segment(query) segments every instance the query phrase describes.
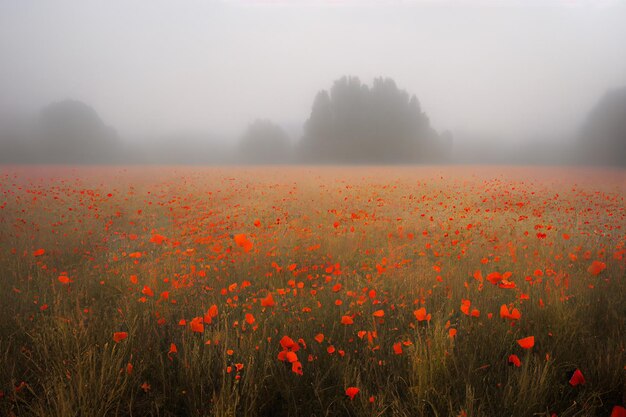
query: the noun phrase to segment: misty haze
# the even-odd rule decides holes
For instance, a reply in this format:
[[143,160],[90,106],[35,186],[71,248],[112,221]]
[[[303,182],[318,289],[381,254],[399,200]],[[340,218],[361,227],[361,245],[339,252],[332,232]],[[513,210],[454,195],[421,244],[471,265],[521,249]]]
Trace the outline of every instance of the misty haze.
[[[167,1],[89,4],[69,1],[41,4],[33,1],[3,2],[0,6],[0,50],[3,64],[0,73],[0,160],[5,163],[173,163],[177,164],[236,163],[443,163],[624,164],[626,53],[625,5],[618,1],[537,0],[533,2],[441,1],[376,2],[308,0],[288,2],[238,0],[195,2],[181,6]],[[260,120],[273,123],[290,139],[272,158],[267,148],[255,160],[240,142],[260,147],[275,147],[283,138],[259,138],[257,145],[251,144],[249,126]],[[322,135],[311,136],[311,129],[321,131],[322,110],[335,118]],[[328,109],[316,108],[326,93],[330,101]],[[339,156],[350,147],[356,154]],[[336,155],[326,146],[337,146]]]
[[0,0],[0,383],[0,416],[254,416],[458,416],[597,416],[626,417],[626,3],[621,0],[197,0],[77,1]]

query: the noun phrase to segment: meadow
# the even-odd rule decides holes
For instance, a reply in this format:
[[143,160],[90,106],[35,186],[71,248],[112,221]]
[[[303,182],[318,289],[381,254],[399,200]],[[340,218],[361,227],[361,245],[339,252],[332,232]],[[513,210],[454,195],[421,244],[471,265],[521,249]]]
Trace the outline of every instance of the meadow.
[[87,167],[4,166],[0,174],[0,415],[13,416],[515,416],[626,416],[626,190],[626,170],[519,167]]

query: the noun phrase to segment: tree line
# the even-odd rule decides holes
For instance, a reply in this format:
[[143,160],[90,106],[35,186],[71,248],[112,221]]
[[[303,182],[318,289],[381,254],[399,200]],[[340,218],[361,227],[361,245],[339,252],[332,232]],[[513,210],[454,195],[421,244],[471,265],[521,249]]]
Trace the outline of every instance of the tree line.
[[345,76],[334,82],[329,91],[323,89],[315,96],[309,118],[305,121],[303,136],[293,144],[286,133],[277,125],[268,120],[258,120],[250,124],[240,142],[240,149],[245,161],[260,163],[320,163],[353,164],[438,163],[448,160],[452,146],[452,136],[450,132],[437,133],[431,126],[427,115],[423,112],[416,96],[398,88],[391,78],[375,78],[371,87],[362,83],[357,77]]
[[452,147],[452,134],[446,131],[440,134],[433,129],[416,96],[398,88],[391,78],[375,78],[371,87],[362,83],[357,77],[345,76],[334,82],[329,91],[321,90],[314,99],[310,116],[305,122],[302,136],[295,144],[280,126],[267,119],[257,119],[249,125],[239,141],[240,160],[245,163],[270,164],[303,163],[340,164],[438,163],[448,161]]
[[[345,76],[335,81],[329,90],[319,90],[313,101],[309,118],[304,122],[302,136],[294,140],[277,124],[269,120],[256,120],[249,124],[239,139],[236,147],[230,149],[222,142],[201,137],[167,137],[138,146],[122,141],[114,129],[104,123],[93,108],[79,101],[67,100],[50,104],[41,110],[35,123],[27,127],[0,124],[0,163],[174,163],[179,164],[212,163],[285,164],[299,163],[318,164],[391,164],[442,163],[449,162],[454,139],[449,131],[437,132],[431,125],[416,96],[400,89],[391,78],[375,78],[371,86],[361,82],[357,77]],[[576,156],[571,162],[626,166],[626,88],[608,91],[591,111],[572,146]],[[562,150],[571,153],[572,149]]]

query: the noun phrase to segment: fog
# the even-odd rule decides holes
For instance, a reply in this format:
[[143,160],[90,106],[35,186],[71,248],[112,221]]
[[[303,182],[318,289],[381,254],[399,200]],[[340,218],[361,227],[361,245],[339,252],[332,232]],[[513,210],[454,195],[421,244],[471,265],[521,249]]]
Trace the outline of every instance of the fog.
[[105,126],[115,131],[117,142],[143,156],[132,161],[167,162],[174,145],[207,149],[214,145],[225,149],[217,158],[197,158],[194,162],[236,161],[236,145],[256,120],[267,120],[281,127],[294,145],[300,142],[316,96],[345,76],[356,77],[369,88],[377,77],[393,80],[399,90],[415,96],[430,124],[419,132],[451,133],[453,161],[513,162],[520,154],[561,154],[579,140],[590,113],[607,91],[626,85],[626,2],[614,0],[449,1],[441,0],[387,0],[353,1],[331,0],[131,1],[0,1],[0,133],[21,128],[20,141],[27,141],[33,130],[24,128],[49,104],[74,99],[92,108]]

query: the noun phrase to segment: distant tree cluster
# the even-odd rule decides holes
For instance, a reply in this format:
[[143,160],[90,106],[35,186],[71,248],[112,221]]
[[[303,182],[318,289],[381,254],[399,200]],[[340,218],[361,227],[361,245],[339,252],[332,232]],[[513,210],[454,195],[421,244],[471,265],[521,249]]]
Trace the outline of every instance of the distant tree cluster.
[[443,141],[430,125],[428,117],[421,109],[417,98],[398,88],[393,80],[388,78],[376,78],[370,88],[355,77],[343,77],[334,83],[329,93],[324,90],[319,92],[315,98],[310,117],[305,124],[303,137],[299,147],[299,155],[302,160],[309,162],[356,163],[395,163],[436,162],[443,159],[451,146],[451,137],[448,133]]
[[22,125],[0,124],[0,163],[78,163],[82,164],[101,163],[229,163],[274,164],[301,162],[308,163],[353,163],[376,164],[401,163],[433,163],[443,161],[449,155],[452,144],[452,136],[449,131],[439,135],[431,126],[416,97],[398,88],[393,80],[388,78],[375,78],[371,87],[361,83],[358,78],[345,76],[335,81],[329,92],[322,90],[315,97],[309,119],[305,123],[303,136],[295,146],[282,128],[269,120],[257,120],[250,124],[240,138],[237,149],[227,149],[225,145],[186,135],[171,135],[153,139],[143,144],[121,143],[115,130],[105,124],[92,107],[80,101],[68,100],[53,103],[43,108],[33,122]]
[[581,158],[583,162],[599,164],[626,166],[626,87],[608,91],[591,111],[584,126],[581,130]]
[[105,125],[93,108],[79,101],[67,100],[51,104],[41,111],[38,124],[41,143],[41,151],[55,162],[73,163],[78,162],[85,163],[104,162],[109,161],[116,155],[119,144],[117,134],[114,129]]
[[120,145],[116,132],[104,124],[93,108],[79,101],[66,100],[59,102],[52,103],[41,110],[34,123],[26,127],[22,126],[13,128],[3,132],[0,145],[0,162],[35,163],[103,163],[112,161],[118,154]]
[[[179,133],[149,138],[141,142],[121,142],[115,130],[104,123],[93,108],[79,101],[67,100],[53,103],[43,108],[34,120],[27,118],[16,120],[5,118],[0,121],[0,163],[63,163],[76,164],[109,163],[208,164],[219,163],[281,164],[288,163],[373,164],[389,164],[436,163],[450,161],[453,138],[449,131],[438,133],[432,128],[416,97],[399,88],[391,78],[376,78],[370,87],[355,77],[345,76],[334,82],[329,91],[322,90],[315,96],[309,118],[304,124],[302,137],[294,144],[283,128],[269,120],[257,120],[251,123],[239,139],[238,145],[204,133]],[[459,151],[470,161],[493,163],[574,163],[573,150],[579,155],[577,161],[586,164],[626,166],[626,87],[608,91],[591,111],[580,131],[578,143],[547,144],[542,140],[526,142],[517,149],[502,147],[495,154],[491,145],[485,144]],[[492,151],[491,159],[484,157],[486,151]],[[472,152],[481,156],[471,160]]]
[[361,83],[357,77],[346,77],[336,80],[329,92],[321,90],[314,99],[310,117],[304,125],[304,134],[292,153],[288,138],[281,128],[266,120],[253,123],[240,141],[241,152],[245,162],[256,163],[274,163],[292,160],[307,163],[360,163],[373,164],[431,162],[441,162],[449,155],[452,144],[452,135],[447,131],[440,136],[430,125],[428,117],[421,109],[417,98],[398,88],[393,80],[388,78],[376,78],[371,87]]
[[288,163],[292,159],[290,139],[283,129],[269,120],[257,120],[250,124],[240,141],[239,152],[243,163],[276,164]]

